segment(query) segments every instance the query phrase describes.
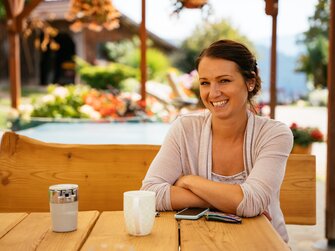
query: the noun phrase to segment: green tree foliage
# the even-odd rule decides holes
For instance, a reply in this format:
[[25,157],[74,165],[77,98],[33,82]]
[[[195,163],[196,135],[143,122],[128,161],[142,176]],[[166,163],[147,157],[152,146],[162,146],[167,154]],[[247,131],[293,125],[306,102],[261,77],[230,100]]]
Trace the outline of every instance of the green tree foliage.
[[329,16],[329,11],[330,9],[328,0],[319,0],[315,8],[315,12],[313,16],[309,17],[309,29],[303,33],[303,37],[300,42],[304,44],[306,48],[306,52],[299,57],[297,71],[306,73],[309,79],[313,84],[315,88],[323,88],[327,86],[327,75],[328,53],[328,46]]
[[[154,80],[161,81],[165,78],[169,68],[170,68],[171,64],[169,60],[166,55],[157,49],[152,48],[148,48],[147,51],[147,61],[148,75],[148,79],[152,79]],[[120,61],[124,63],[124,64],[132,66],[134,68],[140,68],[140,60],[141,62],[140,50],[138,47],[137,49],[130,52]]]
[[[114,62],[122,63],[122,64],[130,66],[139,70],[141,58],[140,53],[140,41],[137,36],[130,40],[125,40],[118,42],[112,42],[106,43],[104,47],[104,51],[108,59]],[[165,79],[166,72],[167,72],[171,65],[169,58],[162,52],[159,50],[152,47],[153,43],[151,40],[147,40],[147,55],[148,79],[153,79],[159,81]]]
[[212,43],[220,39],[230,39],[241,42],[246,45],[252,50],[255,51],[254,47],[247,37],[243,35],[226,20],[222,20],[217,22],[212,23],[208,22],[202,24],[195,28],[195,29],[189,38],[188,38],[182,43],[180,52],[174,57],[174,63],[176,67],[185,72],[189,72],[194,70],[194,64],[195,60],[202,50],[207,47]]
[[87,65],[80,68],[79,73],[81,79],[86,83],[92,87],[98,89],[107,89],[111,87],[116,88],[114,89],[120,90],[120,82],[125,79],[130,78],[134,78],[138,76],[138,70],[129,66],[122,64],[116,63],[112,63],[106,66],[99,66]]
[[109,60],[115,62],[119,62],[122,58],[126,56],[129,51],[133,51],[134,50],[138,47],[140,46],[140,42],[138,38],[136,37],[130,40],[125,40],[118,42],[109,42],[105,43],[103,50]]
[[4,6],[3,1],[0,1],[0,20],[4,20],[6,16],[6,12]]

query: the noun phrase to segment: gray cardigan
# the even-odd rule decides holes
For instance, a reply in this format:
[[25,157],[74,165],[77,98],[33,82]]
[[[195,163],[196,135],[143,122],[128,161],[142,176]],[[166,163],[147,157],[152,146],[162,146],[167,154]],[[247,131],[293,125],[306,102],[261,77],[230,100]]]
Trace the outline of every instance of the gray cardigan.
[[[260,214],[266,210],[272,218],[272,224],[277,231],[287,243],[288,237],[282,212],[280,208],[279,196],[280,188],[284,177],[286,162],[293,144],[293,137],[290,129],[283,123],[263,117],[257,116],[248,111],[248,120],[244,138],[244,167],[247,174],[246,180],[240,185],[244,195],[243,199],[237,209],[237,215],[245,217],[252,217]],[[156,193],[156,208],[161,211],[172,210],[170,198],[170,188],[181,175],[198,175],[211,180],[212,166],[212,147],[211,114],[207,109],[198,113],[194,113],[181,116],[173,122],[170,129],[160,150],[150,166],[142,185],[141,189],[155,191]]]

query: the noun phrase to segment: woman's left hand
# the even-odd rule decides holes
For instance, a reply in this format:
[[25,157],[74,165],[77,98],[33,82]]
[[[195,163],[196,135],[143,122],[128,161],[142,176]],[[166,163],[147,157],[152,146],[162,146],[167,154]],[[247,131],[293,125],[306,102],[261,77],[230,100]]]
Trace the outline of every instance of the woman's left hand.
[[238,206],[243,198],[243,192],[239,184],[228,184],[212,181],[200,176],[194,175],[186,175],[184,176],[180,176],[173,186],[185,189],[193,193],[212,207],[216,208],[222,211],[235,214]]
[[180,176],[177,180],[174,185],[178,187],[186,188],[184,187],[185,185],[184,179],[185,180],[187,176]]
[[192,182],[194,183],[196,179],[203,179],[202,177],[194,175],[187,175],[183,176],[180,176],[177,181],[176,181],[174,185],[180,187],[187,189],[190,189],[189,185],[193,183]]

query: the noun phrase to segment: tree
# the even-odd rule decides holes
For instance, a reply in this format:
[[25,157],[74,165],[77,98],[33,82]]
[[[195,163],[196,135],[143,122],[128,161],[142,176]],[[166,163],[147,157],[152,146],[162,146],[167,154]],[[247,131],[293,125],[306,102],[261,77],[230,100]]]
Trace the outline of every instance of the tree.
[[207,22],[195,28],[193,32],[190,37],[183,41],[181,48],[177,55],[175,55],[174,61],[175,66],[181,70],[185,72],[189,72],[194,70],[195,66],[194,62],[197,57],[204,47],[208,47],[211,43],[220,39],[230,39],[238,41],[248,46],[251,50],[255,51],[254,47],[250,41],[236,29],[226,20],[222,20],[217,22],[211,23]]
[[6,16],[6,12],[4,6],[3,1],[0,1],[0,20],[4,20]]
[[329,25],[329,0],[319,0],[315,8],[315,12],[313,16],[309,17],[309,29],[303,33],[303,37],[299,42],[303,43],[306,48],[306,52],[299,57],[297,71],[303,72],[307,74],[308,79],[312,82],[315,88],[325,88],[327,85],[327,75],[328,53],[328,43],[329,39],[328,35]]

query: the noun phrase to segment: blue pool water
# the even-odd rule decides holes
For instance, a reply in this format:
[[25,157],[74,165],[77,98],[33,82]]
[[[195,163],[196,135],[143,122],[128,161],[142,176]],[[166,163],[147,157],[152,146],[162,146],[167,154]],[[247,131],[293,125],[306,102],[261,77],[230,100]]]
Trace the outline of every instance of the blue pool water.
[[42,125],[24,130],[17,131],[17,133],[36,139],[46,142],[80,144],[146,144],[161,145],[171,124],[161,123],[47,123]]

